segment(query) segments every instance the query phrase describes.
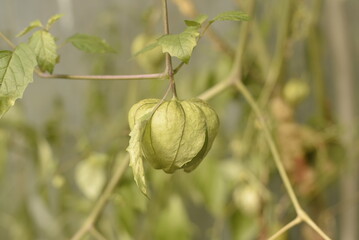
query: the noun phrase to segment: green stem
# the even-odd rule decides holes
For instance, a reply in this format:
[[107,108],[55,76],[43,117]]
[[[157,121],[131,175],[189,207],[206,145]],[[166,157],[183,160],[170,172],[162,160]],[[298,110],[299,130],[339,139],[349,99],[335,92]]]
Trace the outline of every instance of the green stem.
[[127,155],[124,159],[120,159],[116,158],[116,160],[118,160],[122,161],[118,166],[115,171],[105,189],[96,203],[92,210],[90,214],[83,223],[82,225],[71,239],[72,240],[79,240],[83,238],[92,228],[102,211],[112,194],[119,181],[122,177],[129,164],[129,156]]
[[[44,78],[64,79],[75,80],[135,80],[158,79],[163,79],[167,77],[171,78],[172,91],[174,91],[174,95],[177,96],[174,83],[174,75],[180,70],[184,63],[179,64],[176,69],[172,70],[172,64],[170,55],[168,60],[166,55],[166,69],[163,73],[143,74],[121,75],[82,75],[60,74],[50,74],[44,73],[39,70],[34,70],[39,77]],[[11,41],[0,31],[0,36],[11,48],[15,49],[16,45]],[[167,25],[168,27],[168,22]]]
[[[236,81],[236,79],[240,78],[241,72],[241,64],[244,52],[248,37],[248,35],[250,27],[250,23],[248,22],[244,22],[240,32],[239,37],[238,46],[235,53],[233,66],[229,75],[225,80],[218,83],[197,97],[204,100],[208,100],[213,97],[227,89]],[[248,11],[247,9],[248,14],[250,14],[254,11],[255,2],[256,1],[252,0],[248,3]],[[205,32],[208,27],[209,29],[210,24],[209,23],[203,33]]]
[[217,95],[227,89],[231,86],[231,82],[227,80],[228,81],[222,81],[218,83],[209,89],[204,92],[200,95],[197,97],[199,98],[206,101]]
[[[281,24],[277,33],[277,38],[276,49],[273,58],[269,67],[268,73],[265,77],[265,82],[260,94],[259,98],[258,103],[261,108],[267,104],[274,89],[280,77],[280,74],[282,70],[285,54],[287,50],[287,44],[288,40],[289,28],[291,22],[291,18],[293,17],[290,13],[292,3],[289,1],[285,1],[284,6],[283,16],[278,19],[278,24]],[[244,132],[243,136],[244,142],[252,142],[256,132],[256,130],[253,126],[254,113],[251,113],[248,118],[247,125]],[[256,55],[258,56],[268,56],[266,49],[262,45],[261,38],[253,41],[257,43],[256,48],[258,50],[263,50]],[[258,31],[256,24],[254,19],[254,35],[257,39],[261,37]],[[261,70],[264,72],[268,69],[266,68]],[[260,66],[264,67],[262,63]]]
[[2,38],[11,48],[15,49],[16,47],[16,45],[9,40],[1,31],[0,34],[0,38]]
[[182,68],[185,63],[183,62],[181,62],[173,71],[174,76],[177,72],[178,74],[178,71]]
[[[281,178],[284,184],[286,190],[292,203],[297,214],[298,218],[305,222],[325,240],[331,240],[314,222],[302,208],[299,202],[291,184],[288,176],[283,165],[277,148],[272,137],[269,129],[270,129],[258,105],[248,90],[243,84],[242,82],[237,79],[234,84],[237,89],[243,96],[251,107],[255,115],[262,125],[262,129],[266,140],[268,144]],[[288,230],[295,225],[284,228],[286,232]]]
[[106,239],[98,230],[93,227],[90,229],[90,230],[91,235],[95,238],[97,239],[95,240],[106,240]]
[[315,222],[309,217],[307,213],[302,210],[298,213],[299,218],[300,217],[305,222],[316,232],[325,240],[331,240],[331,238],[329,238]]
[[[166,58],[166,72],[170,79],[171,91],[172,89],[173,96],[176,100],[177,98],[177,94],[175,82],[174,77],[174,73],[172,63],[172,59],[170,54],[168,53],[165,54]],[[170,33],[169,28],[168,13],[167,0],[162,0],[163,21],[164,31],[164,32],[166,35]]]
[[274,240],[278,238],[279,237],[290,229],[297,225],[303,221],[300,217],[296,217],[295,219],[290,222],[286,225],[284,226],[273,235],[269,238],[267,239],[270,240]]
[[254,99],[248,90],[241,81],[235,81],[235,86],[238,90],[243,96],[251,107],[254,113],[260,122],[262,126],[262,128],[265,138],[268,143],[269,147],[274,159],[276,166],[283,181],[287,192],[294,207],[297,213],[301,210],[298,200],[291,185],[289,178],[281,161],[279,153],[270,132],[269,127],[259,107]]

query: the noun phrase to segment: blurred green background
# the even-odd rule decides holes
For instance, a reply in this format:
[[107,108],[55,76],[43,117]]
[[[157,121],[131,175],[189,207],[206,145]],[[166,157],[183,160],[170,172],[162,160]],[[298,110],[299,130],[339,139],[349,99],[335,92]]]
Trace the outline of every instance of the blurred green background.
[[[192,18],[199,13],[213,17],[224,11],[241,10],[252,16],[248,23],[221,22],[216,24],[195,49],[189,65],[184,66],[176,76],[179,97],[183,99],[195,97],[227,77],[233,64],[233,55],[240,39],[245,45],[242,61],[242,80],[259,102],[270,124],[285,166],[300,200],[308,212],[323,230],[335,239],[359,240],[358,200],[358,103],[359,55],[358,0],[227,0],[223,1],[195,0],[169,0],[170,29],[174,33],[181,32],[185,26],[183,20]],[[144,98],[161,98],[169,84],[163,80],[123,81],[97,81],[36,78],[28,87],[23,98],[0,120],[0,239],[23,240],[69,239],[87,216],[117,165],[125,158],[128,136],[127,112],[133,104]],[[220,131],[211,151],[201,165],[192,173],[176,172],[172,176],[146,166],[146,175],[152,198],[148,201],[135,186],[131,169],[127,170],[95,226],[102,236],[89,235],[84,239],[152,239],[159,240],[210,239],[237,240],[266,239],[282,226],[294,218],[295,214],[277,172],[260,128],[245,100],[233,89],[229,89],[208,101],[220,116]],[[163,70],[164,65],[160,54],[153,51],[137,58],[132,57],[132,52],[162,34],[161,3],[156,0],[108,0],[104,1],[68,0],[47,1],[43,0],[1,0],[0,15],[0,30],[16,43],[27,41],[27,36],[16,40],[15,35],[36,18],[45,21],[57,12],[65,15],[54,27],[54,34],[60,41],[78,32],[104,37],[119,54],[94,55],[81,53],[67,45],[59,49],[60,61],[54,73],[85,74],[133,74],[159,72]],[[280,239],[322,239],[303,224],[294,228]],[[0,41],[0,50],[9,49],[4,41]]]

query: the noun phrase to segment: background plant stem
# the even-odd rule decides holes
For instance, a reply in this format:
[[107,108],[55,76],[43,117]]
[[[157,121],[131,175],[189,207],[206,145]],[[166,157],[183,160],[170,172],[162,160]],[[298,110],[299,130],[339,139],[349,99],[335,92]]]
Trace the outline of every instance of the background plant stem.
[[[270,129],[258,105],[246,87],[242,83],[242,82],[237,80],[234,85],[247,101],[251,107],[254,113],[260,122],[261,123],[265,138],[268,144],[275,162],[277,169],[284,184],[285,188],[294,207],[298,218],[305,222],[325,240],[331,240],[314,222],[302,208],[294,191],[287,174],[283,165],[281,161],[279,153],[269,130]],[[285,228],[286,231],[295,226],[295,224],[289,226]],[[275,239],[274,237],[270,239]]]
[[125,155],[127,156],[123,159],[116,158],[116,161],[121,161],[115,171],[108,183],[104,191],[100,196],[100,197],[93,208],[90,214],[86,219],[78,230],[73,236],[70,240],[79,240],[83,238],[92,228],[101,213],[112,194],[117,185],[119,181],[122,177],[129,164],[129,155]]

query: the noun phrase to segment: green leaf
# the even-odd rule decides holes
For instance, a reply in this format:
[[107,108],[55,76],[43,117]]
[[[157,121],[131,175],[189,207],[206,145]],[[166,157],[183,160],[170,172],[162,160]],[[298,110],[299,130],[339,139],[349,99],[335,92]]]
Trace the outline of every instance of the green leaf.
[[76,34],[67,39],[67,41],[72,43],[73,45],[74,46],[80,50],[90,53],[115,53],[115,50],[104,40],[96,36],[92,36],[83,34]]
[[179,58],[181,60],[187,64],[188,64],[194,48],[197,44],[197,39],[199,35],[198,29],[200,28],[194,26],[192,27],[187,27],[187,29],[183,32],[179,34],[173,34],[165,35],[161,37],[157,40],[159,45],[162,47],[162,52],[166,52],[170,54],[171,56]]
[[33,81],[33,71],[36,64],[36,59],[35,55],[31,49],[27,44],[20,44],[15,48],[14,52],[8,51],[0,51],[0,117],[12,106],[17,99],[22,97],[24,91],[29,83]]
[[218,15],[209,22],[212,23],[216,21],[247,21],[249,20],[249,16],[245,13],[238,11],[227,11],[229,12],[225,12]]
[[87,158],[88,159],[83,160],[77,165],[75,173],[75,177],[77,185],[86,197],[91,200],[95,200],[99,196],[106,181],[106,174],[105,167],[107,159],[107,155],[100,153],[94,153]]
[[54,37],[48,32],[44,30],[39,30],[33,34],[29,41],[29,45],[33,50],[35,52],[38,64],[39,67],[42,72],[47,72],[52,73],[55,65],[56,65],[58,56],[57,53],[57,46]]
[[140,118],[135,124],[130,134],[130,139],[128,148],[126,149],[129,153],[130,157],[130,165],[132,168],[134,179],[141,192],[147,197],[148,197],[145,177],[143,165],[143,160],[144,160],[142,152],[142,140],[148,120],[151,118],[152,112],[149,112]]
[[31,22],[28,27],[27,27],[20,32],[20,33],[16,35],[16,37],[20,37],[26,34],[32,30],[36,28],[43,27],[42,23],[38,20],[34,20],[36,21]]
[[188,26],[199,26],[199,27],[207,20],[208,16],[206,15],[201,15],[197,17],[193,20],[185,20],[185,24]]
[[63,14],[57,14],[53,16],[48,20],[46,27],[47,30],[50,30],[51,26],[56,22],[63,17]]

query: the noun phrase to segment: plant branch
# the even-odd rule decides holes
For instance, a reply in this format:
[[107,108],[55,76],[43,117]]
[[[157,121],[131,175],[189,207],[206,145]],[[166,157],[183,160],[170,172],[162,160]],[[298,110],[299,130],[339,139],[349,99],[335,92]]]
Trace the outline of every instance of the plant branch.
[[[170,83],[174,99],[175,98],[177,98],[177,94],[175,82],[174,78],[174,74],[173,70],[172,61],[171,55],[168,53],[165,54],[166,60],[166,72],[170,79]],[[169,29],[168,10],[167,4],[167,0],[162,0],[162,4],[163,20],[164,32],[166,35],[170,33]]]
[[227,89],[232,85],[230,81],[226,80],[218,83],[209,89],[207,90],[197,97],[197,98],[201,99],[205,101],[207,101]]
[[[115,171],[113,175],[106,186],[104,191],[96,203],[90,214],[83,223],[81,227],[75,234],[71,239],[72,240],[79,240],[83,238],[93,227],[93,226],[100,215],[102,211],[112,194],[119,181],[122,177],[129,164],[129,155],[127,155],[124,159],[120,159],[122,161],[118,166]],[[116,160],[119,160],[117,157]]]
[[75,80],[135,80],[156,79],[163,79],[167,77],[167,73],[161,73],[145,74],[125,75],[80,75],[60,74],[49,74],[38,71],[36,71],[37,75],[42,78],[53,78]]
[[[136,80],[159,79],[161,80],[172,76],[172,80],[175,74],[181,69],[185,62],[180,63],[174,70],[169,71],[170,67],[172,70],[172,63],[170,59],[170,64],[166,64],[166,69],[163,73],[141,74],[119,75],[84,75],[62,74],[50,74],[42,72],[39,70],[34,70],[39,77],[44,78],[64,79],[75,80]],[[11,48],[15,49],[16,45],[11,41],[0,31],[0,36]]]
[[12,42],[1,32],[0,33],[0,38],[2,38],[11,48],[15,49],[16,47],[16,45]]
[[287,192],[294,207],[297,213],[301,210],[298,200],[291,185],[289,178],[281,161],[279,152],[278,151],[270,132],[269,127],[264,116],[263,115],[259,107],[254,99],[251,94],[241,81],[237,80],[234,84],[237,89],[243,96],[251,107],[253,111],[257,118],[261,123],[265,138],[268,143],[269,147],[274,159],[276,166],[283,181]]
[[[281,26],[277,33],[277,39],[274,55],[268,67],[265,66],[268,64],[267,55],[268,57],[268,51],[263,45],[263,41],[259,33],[258,26],[255,20],[253,20],[253,35],[255,36],[253,41],[257,43],[255,47],[257,50],[256,56],[260,56],[258,62],[264,61],[267,64],[260,64],[262,72],[266,74],[264,86],[263,86],[258,99],[258,103],[261,109],[269,102],[271,94],[272,94],[280,78],[280,74],[282,70],[284,62],[285,54],[288,49],[289,27],[291,22],[292,14],[289,13],[291,8],[291,1],[285,1],[283,15],[279,17],[278,22]],[[256,114],[250,113],[245,130],[243,136],[244,141],[251,142],[253,137],[255,136],[256,131],[253,126],[255,115]],[[262,56],[264,56],[262,60]]]
[[185,63],[183,62],[181,62],[173,71],[174,76],[177,72],[178,74],[178,71],[182,68]]
[[[50,74],[44,73],[39,70],[34,71],[36,72],[36,73],[39,77],[44,78],[66,79],[73,80],[140,80],[157,79],[161,80],[166,78],[169,76],[167,70],[161,73],[143,74],[118,75],[82,75],[60,74]],[[185,62],[181,62],[173,71],[173,75],[175,75],[181,69]]]
[[299,214],[298,212],[298,216],[305,222],[316,232],[324,239],[327,240],[331,240],[322,230],[308,215],[304,210],[301,210]]
[[[220,82],[199,96],[202,100],[207,100],[215,96],[233,85],[244,97],[251,107],[254,114],[261,123],[265,138],[268,144],[283,183],[296,212],[297,216],[294,220],[289,223],[282,228],[270,238],[272,240],[276,238],[301,222],[305,222],[325,240],[331,240],[313,221],[302,208],[295,193],[281,160],[280,155],[270,131],[270,129],[257,103],[241,80],[241,71],[242,59],[246,44],[249,30],[249,22],[241,30],[239,43],[236,52],[233,66],[228,78],[224,81]],[[252,1],[249,6],[249,11],[253,11],[254,7],[254,1]],[[271,89],[274,85],[275,81],[271,81]],[[281,64],[276,63],[279,67]],[[276,76],[277,72],[272,75]],[[268,97],[265,93],[265,98]],[[277,79],[273,77],[270,79]],[[278,59],[282,59],[279,56]]]
[[91,235],[98,240],[105,240],[107,239],[103,236],[102,235],[98,230],[93,227],[89,230],[91,234]]
[[[260,122],[261,123],[265,138],[268,144],[281,178],[284,184],[285,188],[294,207],[298,218],[305,222],[325,240],[331,240],[314,222],[302,208],[299,202],[291,184],[288,176],[283,165],[277,148],[272,137],[269,129],[270,129],[258,105],[254,99],[251,94],[242,82],[238,80],[233,83],[237,89],[243,96],[251,107],[255,115]],[[287,231],[292,227],[294,227],[290,225],[290,226],[284,229]]]
[[270,240],[274,240],[278,238],[280,236],[286,232],[290,229],[302,222],[303,221],[299,216],[297,217],[286,225],[284,226],[273,235],[269,238],[267,239]]
[[[228,77],[225,80],[218,83],[197,97],[203,100],[208,100],[213,97],[222,92],[231,86],[232,86],[235,81],[241,77],[241,68],[243,55],[247,41],[248,37],[249,29],[250,27],[249,22],[244,22],[239,35],[239,37],[238,46],[235,53],[233,66],[230,72]],[[255,0],[254,2],[253,0],[249,2],[248,9],[248,13],[250,14],[253,12],[255,4]],[[205,33],[206,29],[211,25],[209,23],[204,31]]]

